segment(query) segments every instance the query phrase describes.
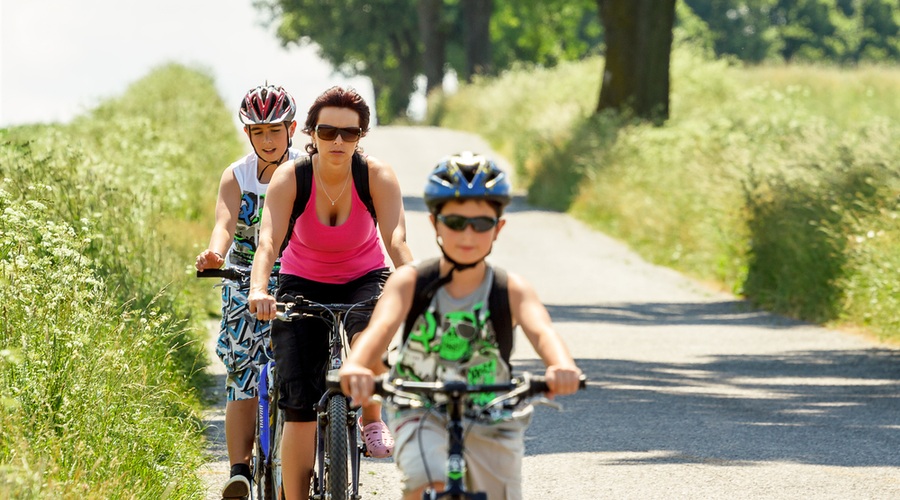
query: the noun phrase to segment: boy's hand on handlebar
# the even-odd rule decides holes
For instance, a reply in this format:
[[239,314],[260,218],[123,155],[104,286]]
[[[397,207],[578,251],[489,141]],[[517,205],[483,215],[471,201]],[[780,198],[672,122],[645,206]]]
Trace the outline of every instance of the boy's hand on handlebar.
[[251,313],[256,313],[257,319],[263,321],[270,321],[275,319],[277,311],[276,304],[276,299],[266,291],[259,291],[251,288],[248,296],[249,308]]
[[345,362],[339,372],[342,390],[345,394],[351,396],[353,404],[361,406],[367,403],[372,396],[374,389],[374,373],[369,369],[361,365],[351,362]]
[[582,373],[580,369],[573,365],[552,365],[547,367],[545,374],[546,381],[548,386],[551,390],[550,397],[554,395],[566,395],[574,393],[579,389],[580,379]]
[[195,267],[199,272],[207,269],[221,269],[225,262],[224,258],[215,252],[209,249],[206,249],[197,256],[195,263]]

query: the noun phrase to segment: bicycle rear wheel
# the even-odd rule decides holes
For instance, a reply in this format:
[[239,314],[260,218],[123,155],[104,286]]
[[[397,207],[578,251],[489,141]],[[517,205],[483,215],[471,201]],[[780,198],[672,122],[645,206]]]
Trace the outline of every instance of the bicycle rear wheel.
[[349,426],[347,414],[347,400],[342,394],[328,398],[327,408],[328,412],[328,424],[326,430],[326,473],[325,477],[326,491],[329,496],[330,500],[346,500],[348,496],[348,466]]

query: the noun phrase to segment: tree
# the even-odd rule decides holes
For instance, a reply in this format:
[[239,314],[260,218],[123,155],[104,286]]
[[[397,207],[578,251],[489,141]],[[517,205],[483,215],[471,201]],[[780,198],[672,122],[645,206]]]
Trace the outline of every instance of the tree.
[[419,0],[418,8],[419,29],[423,45],[423,66],[426,79],[426,93],[440,87],[444,76],[446,57],[446,47],[447,27],[442,18],[443,6],[443,0]]
[[329,62],[339,71],[348,76],[365,75],[371,79],[375,96],[375,108],[380,123],[388,123],[397,117],[405,115],[414,86],[415,77],[421,73],[422,62],[416,0],[379,0],[376,5],[370,0],[256,0],[255,7],[269,12],[271,22],[279,21],[276,34],[283,44],[316,45],[320,57]]
[[254,6],[269,14],[269,22],[277,26],[277,36],[283,44],[316,45],[320,56],[347,76],[366,76],[371,79],[375,95],[375,107],[380,122],[387,123],[405,114],[416,78],[424,72],[429,90],[439,87],[448,67],[470,82],[472,76],[494,74],[520,61],[550,66],[560,61],[578,59],[594,51],[600,44],[600,29],[593,0],[331,0],[254,0]]
[[490,24],[493,7],[493,0],[461,0],[461,5],[463,24],[463,41],[466,63],[462,73],[467,82],[471,82],[474,75],[481,74],[491,74],[493,70],[491,45]]
[[658,123],[668,118],[670,80],[669,71],[675,13],[676,0],[597,0],[606,40],[606,57],[597,112],[613,110],[623,113],[631,113],[637,117],[652,120]]

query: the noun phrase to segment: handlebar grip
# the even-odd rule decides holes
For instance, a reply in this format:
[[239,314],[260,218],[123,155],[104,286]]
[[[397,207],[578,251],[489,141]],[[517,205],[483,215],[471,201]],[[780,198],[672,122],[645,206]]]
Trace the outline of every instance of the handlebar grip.
[[234,268],[225,268],[223,269],[208,269],[200,271],[196,271],[196,277],[201,278],[222,278],[234,280],[240,280],[245,274]]
[[[530,378],[530,384],[529,395],[535,395],[550,391],[546,381],[546,377],[542,375],[532,375]],[[579,385],[578,389],[582,390],[586,388],[586,377],[583,373],[579,379]]]

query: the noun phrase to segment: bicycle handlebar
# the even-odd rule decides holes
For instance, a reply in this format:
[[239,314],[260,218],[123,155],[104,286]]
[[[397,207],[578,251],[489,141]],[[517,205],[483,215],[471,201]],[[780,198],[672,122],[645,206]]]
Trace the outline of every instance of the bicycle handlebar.
[[289,321],[307,314],[315,314],[328,313],[333,315],[337,313],[347,313],[351,311],[366,312],[372,312],[379,297],[377,296],[361,302],[355,303],[320,303],[307,299],[302,296],[284,296],[282,301],[276,303],[277,314],[278,318],[284,321]]
[[[385,375],[375,377],[374,388],[374,394],[383,397],[391,395],[398,395],[407,397],[419,395],[442,394],[458,399],[466,394],[500,392],[506,393],[491,402],[488,406],[507,400],[515,398],[527,399],[551,391],[544,375],[534,375],[529,372],[523,372],[521,376],[516,377],[507,383],[485,384],[469,384],[465,381],[459,380],[428,382],[411,381],[400,379],[390,379]],[[340,390],[340,379],[334,376],[329,375],[326,380],[326,386],[331,389]],[[587,385],[586,375],[582,374],[579,380],[579,390],[585,389]]]
[[250,271],[232,267],[231,268],[215,269],[207,269],[200,271],[201,270],[196,271],[196,277],[201,278],[222,278],[236,281],[240,281],[242,279],[250,277]]

